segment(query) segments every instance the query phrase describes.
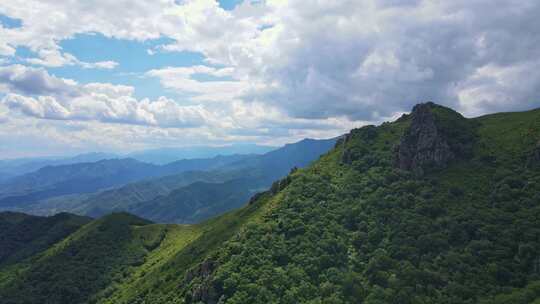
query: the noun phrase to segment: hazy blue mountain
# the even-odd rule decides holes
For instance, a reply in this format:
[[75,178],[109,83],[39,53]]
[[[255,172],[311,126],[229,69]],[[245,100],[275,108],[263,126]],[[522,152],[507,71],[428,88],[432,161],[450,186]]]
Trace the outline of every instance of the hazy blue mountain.
[[78,193],[85,193],[94,192],[100,189],[117,186],[145,178],[157,176],[161,173],[161,167],[144,163],[131,159],[113,159],[109,160],[102,160],[97,162],[55,166],[49,166],[42,168],[37,171],[13,178],[0,185],[0,207],[5,208],[5,207],[20,206],[44,199],[56,196]]
[[[48,166],[37,171],[14,178],[0,184],[0,208],[42,215],[49,215],[64,211],[83,215],[100,216],[117,211],[127,211],[160,222],[191,222],[200,220],[240,206],[255,192],[267,189],[275,179],[285,176],[293,167],[304,167],[334,146],[336,139],[322,140],[305,139],[297,143],[290,144],[262,155],[237,155],[217,156],[205,159],[186,159],[162,165],[146,163],[133,159],[114,159],[95,162],[58,166]],[[160,211],[155,208],[159,205]]]
[[0,172],[0,183],[2,183],[2,182],[11,178],[15,176],[13,175],[8,173]]
[[164,148],[147,150],[135,152],[128,154],[127,157],[133,158],[145,162],[157,164],[165,164],[180,160],[192,159],[211,158],[221,155],[246,154],[262,154],[276,149],[277,147],[249,144],[236,144],[232,145],[218,147],[206,146],[181,147],[177,148]]
[[[220,171],[187,171],[182,173],[128,184],[121,187],[103,191],[92,195],[84,199],[73,208],[69,201],[65,203],[66,207],[63,210],[97,217],[115,211],[122,211],[129,210],[132,205],[149,201],[154,199],[159,196],[165,196],[174,190],[198,182],[203,182],[216,183],[226,181],[242,175],[242,172]],[[51,204],[46,202],[44,204]]]
[[255,157],[232,163],[222,168],[223,170],[232,169],[250,169],[250,171],[255,171],[259,173],[264,173],[265,178],[271,181],[275,180],[287,174],[294,167],[305,167],[335,146],[337,138],[319,140],[313,139],[304,139],[295,143],[287,144],[280,148],[264,154],[259,157]]
[[161,165],[164,171],[170,172],[171,174],[183,172],[188,171],[207,171],[216,169],[232,164],[236,163],[243,162],[248,159],[252,159],[257,157],[259,155],[253,154],[234,154],[230,155],[220,155],[214,156],[210,158],[204,158],[184,159]]
[[158,168],[162,177],[149,178],[110,189],[106,189],[95,193],[61,195],[29,203],[22,206],[12,206],[10,210],[16,210],[38,215],[50,215],[65,211],[80,214],[87,214],[97,216],[120,210],[126,210],[129,205],[150,200],[158,196],[167,194],[173,190],[197,181],[222,182],[236,177],[244,173],[227,171],[188,171],[192,168],[199,168],[203,170],[210,170],[244,158],[250,158],[254,156],[230,155],[232,156],[218,156],[211,159],[189,160],[178,161]]
[[60,157],[27,158],[0,160],[0,182],[9,178],[35,171],[47,166],[52,166],[65,165],[86,162],[95,162],[101,160],[118,158],[117,155],[108,153],[92,152],[64,158]]
[[36,171],[12,178],[0,184],[0,208],[18,208],[35,204],[43,200],[55,197],[74,194],[91,193],[102,189],[121,186],[128,183],[147,179],[176,174],[198,168],[202,171],[206,171],[251,157],[250,155],[232,155],[230,156],[219,156],[209,159],[198,159],[177,161],[166,165],[157,165],[141,162],[134,159],[113,159],[57,166],[47,166]]
[[[208,218],[242,206],[256,193],[267,189],[271,186],[273,181],[287,175],[294,167],[305,167],[335,146],[337,138],[322,140],[305,139],[296,143],[288,144],[283,147],[260,156],[250,157],[238,162],[234,162],[210,173],[212,175],[221,177],[222,181],[218,182],[209,180],[203,180],[180,187],[165,195],[161,194],[152,199],[145,201],[133,199],[128,202],[125,195],[116,195],[123,204],[122,209],[113,209],[113,211],[123,210],[151,220],[156,222],[191,223],[199,222]],[[112,211],[101,208],[85,214],[92,216],[99,216]],[[117,202],[113,198],[108,204],[118,206]],[[96,202],[100,206],[104,206],[103,202],[100,204]]]

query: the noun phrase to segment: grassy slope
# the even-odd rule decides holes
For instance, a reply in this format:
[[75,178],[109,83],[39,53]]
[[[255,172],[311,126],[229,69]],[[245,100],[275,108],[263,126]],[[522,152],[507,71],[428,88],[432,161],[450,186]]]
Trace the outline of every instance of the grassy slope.
[[[186,271],[204,260],[207,255],[220,247],[221,243],[232,237],[247,222],[256,221],[259,215],[272,204],[270,198],[262,198],[262,202],[231,212],[197,225],[176,225],[152,224],[125,213],[115,214],[90,223],[46,251],[31,258],[0,270],[0,295],[10,303],[41,303],[46,298],[53,303],[72,303],[92,302],[109,303],[136,303],[138,298],[147,297],[159,302],[165,299],[171,300],[176,294],[170,294],[182,280]],[[22,287],[27,291],[23,294],[18,292]]]
[[112,283],[123,278],[130,271],[130,267],[141,265],[148,251],[145,246],[148,242],[135,233],[136,227],[149,224],[148,221],[126,214],[119,214],[111,215],[91,222],[47,250],[26,260],[2,270],[1,276],[3,279],[0,297],[7,303],[81,303],[87,301]]
[[154,254],[159,262],[154,263],[150,259],[142,266],[140,271],[129,278],[116,288],[114,292],[99,302],[101,303],[175,303],[181,293],[178,289],[183,282],[186,271],[192,268],[220,249],[222,243],[226,241],[238,233],[241,228],[249,223],[255,223],[260,220],[260,216],[269,210],[279,200],[279,196],[271,197],[266,196],[261,198],[257,204],[253,204],[212,219],[197,225],[167,225],[175,232],[169,235],[170,243],[165,242],[158,248]]
[[540,109],[524,112],[502,113],[492,114],[473,119],[480,122],[481,126],[479,132],[482,144],[478,147],[477,154],[481,156],[488,155],[493,155],[504,160],[512,161],[512,159],[521,160],[524,153],[531,149],[540,137]]

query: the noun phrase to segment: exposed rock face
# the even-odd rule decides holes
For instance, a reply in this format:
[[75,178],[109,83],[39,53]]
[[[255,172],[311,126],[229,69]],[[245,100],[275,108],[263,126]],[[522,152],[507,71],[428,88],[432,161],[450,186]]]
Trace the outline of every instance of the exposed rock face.
[[211,283],[212,274],[217,267],[218,266],[217,262],[210,260],[206,260],[195,268],[187,272],[185,279],[185,282],[189,284],[191,282],[196,279],[200,282],[192,285],[190,295],[188,298],[188,303],[200,303],[215,304],[219,302],[219,297],[217,293]]
[[411,125],[405,133],[395,151],[395,167],[405,170],[412,171],[418,174],[422,174],[427,167],[444,167],[450,161],[456,157],[447,140],[439,130],[437,126],[434,113],[432,111],[433,103],[417,104],[413,109]]

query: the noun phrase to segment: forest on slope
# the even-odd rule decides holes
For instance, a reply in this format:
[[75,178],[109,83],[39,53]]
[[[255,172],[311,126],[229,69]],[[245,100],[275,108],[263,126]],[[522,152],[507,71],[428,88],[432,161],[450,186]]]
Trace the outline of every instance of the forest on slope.
[[[42,303],[45,298],[51,303],[454,303],[539,303],[540,290],[540,109],[517,113],[501,113],[469,119],[450,109],[431,103],[416,105],[412,112],[393,122],[353,130],[336,144],[335,148],[307,168],[295,170],[286,177],[274,183],[270,190],[252,198],[246,206],[197,225],[155,225],[127,214],[115,214],[88,224],[55,245],[29,258],[0,267],[0,297],[7,303]],[[107,247],[109,259],[102,256],[103,246]],[[86,272],[94,279],[90,282],[83,279]]]

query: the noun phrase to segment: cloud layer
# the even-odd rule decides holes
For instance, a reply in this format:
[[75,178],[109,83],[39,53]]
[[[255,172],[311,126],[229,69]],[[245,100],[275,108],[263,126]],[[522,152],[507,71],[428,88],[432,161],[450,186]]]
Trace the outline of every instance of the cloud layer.
[[[104,83],[81,84],[72,80],[59,78],[48,73],[45,69],[18,65],[0,66],[0,94],[4,95],[0,100],[0,141],[9,142],[11,137],[32,134],[33,142],[41,142],[43,136],[50,137],[53,142],[64,143],[69,140],[78,141],[68,145],[87,144],[98,146],[106,142],[109,147],[132,149],[164,145],[169,146],[203,144],[220,144],[237,141],[263,141],[267,143],[276,143],[292,138],[296,139],[311,136],[331,137],[351,127],[351,121],[337,119],[309,120],[290,117],[278,110],[256,102],[245,103],[237,98],[224,103],[222,98],[235,97],[238,93],[230,88],[238,86],[237,81],[197,81],[190,78],[193,74],[202,74],[217,77],[224,77],[230,74],[228,70],[203,67],[155,70],[149,72],[146,77],[164,77],[170,74],[175,75],[176,82],[163,85],[175,89],[182,89],[181,81],[187,80],[194,84],[186,89],[197,94],[183,103],[162,96],[155,100],[134,98],[134,87]],[[21,135],[14,135],[15,129],[19,133],[23,130],[29,131]],[[36,129],[48,131],[32,132]],[[60,139],[62,133],[66,136]]]
[[204,126],[213,126],[216,120],[210,113],[200,106],[182,106],[169,99],[162,97],[154,101],[148,99],[138,100],[133,97],[134,88],[127,86],[106,84],[102,83],[91,83],[82,85],[70,80],[61,79],[50,75],[43,68],[31,68],[19,65],[0,67],[0,81],[4,83],[6,94],[0,102],[10,110],[18,110],[24,114],[36,118],[56,120],[93,120],[108,123],[121,123],[168,127],[186,128]]
[[[0,4],[0,13],[22,21],[22,27],[0,28],[0,92],[4,93],[1,104],[0,117],[4,122],[16,115],[47,120],[123,125],[151,129],[189,138],[186,132],[209,141],[224,140],[286,141],[303,136],[335,136],[350,127],[391,118],[409,110],[415,103],[431,100],[453,107],[471,116],[497,111],[523,110],[540,106],[540,2],[509,0],[460,0],[452,1],[392,0],[288,1],[284,0],[246,1],[231,11],[224,11],[215,0],[107,1],[103,0],[81,1],[15,0]],[[158,80],[165,91],[174,93],[177,98],[135,99],[136,87],[98,83],[79,83],[75,80],[55,77],[44,68],[71,65],[87,68],[114,69],[118,64],[113,61],[84,62],[61,49],[60,42],[82,33],[99,33],[109,38],[142,41],[166,37],[167,43],[150,48],[147,53],[189,51],[203,53],[206,64],[187,67],[170,66],[146,71],[141,77]],[[22,66],[9,64],[18,47],[26,47],[35,53],[35,58],[25,58]]]

